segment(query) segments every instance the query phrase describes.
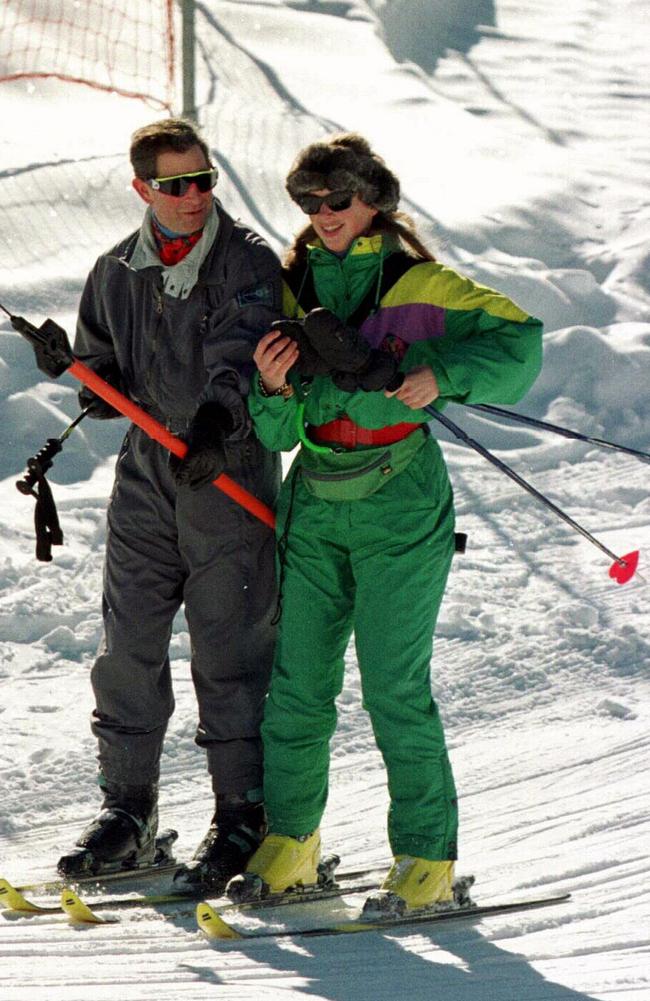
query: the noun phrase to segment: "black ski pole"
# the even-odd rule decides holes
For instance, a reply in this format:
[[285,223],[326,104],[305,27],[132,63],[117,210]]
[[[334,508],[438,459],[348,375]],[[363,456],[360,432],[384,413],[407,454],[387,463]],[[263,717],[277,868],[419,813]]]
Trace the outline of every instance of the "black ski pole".
[[645,452],[602,439],[589,436],[554,424],[529,417],[529,416],[491,405],[483,404],[468,404],[468,408],[491,415],[504,417],[519,423],[557,434],[567,438],[578,440],[598,446],[622,452],[633,456],[646,463],[650,463],[650,453]]
[[631,579],[635,572],[638,563],[639,551],[635,551],[620,557],[607,548],[590,533],[511,468],[478,442],[471,438],[466,432],[433,406],[429,405],[423,408],[428,414],[443,425],[457,438],[476,451],[528,492],[614,561],[609,572],[610,576],[620,584],[624,584]]

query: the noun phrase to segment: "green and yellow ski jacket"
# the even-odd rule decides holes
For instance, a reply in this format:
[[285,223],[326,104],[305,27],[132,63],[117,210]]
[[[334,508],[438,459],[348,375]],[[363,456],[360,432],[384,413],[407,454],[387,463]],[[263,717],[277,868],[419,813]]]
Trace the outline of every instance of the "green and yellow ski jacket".
[[[394,352],[401,359],[400,368],[404,373],[421,366],[431,366],[441,393],[434,405],[442,410],[447,402],[514,404],[525,394],[540,372],[542,356],[542,322],[524,311],[503,294],[475,282],[440,263],[411,259],[383,234],[358,238],[342,260],[319,245],[309,247],[309,272],[284,272],[284,314],[293,318],[302,317],[306,274],[310,280],[314,304],[329,307],[342,321],[354,324],[354,312],[370,300],[370,309],[358,326],[372,347]],[[394,397],[386,398],[383,392],[343,392],[327,376],[316,376],[306,388],[293,373],[290,378],[297,391],[293,397],[263,397],[254,378],[248,404],[260,439],[270,450],[292,450],[301,439],[299,420],[315,427],[345,415],[363,427],[373,429],[405,422],[426,422],[429,418],[423,410],[413,410]],[[383,286],[390,269],[402,273],[386,290]],[[378,291],[373,304],[373,290]]]

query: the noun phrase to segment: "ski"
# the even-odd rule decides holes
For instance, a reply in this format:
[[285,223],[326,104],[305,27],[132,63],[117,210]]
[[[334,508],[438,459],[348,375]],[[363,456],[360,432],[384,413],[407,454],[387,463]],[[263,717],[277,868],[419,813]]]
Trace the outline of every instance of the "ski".
[[71,881],[76,886],[90,885],[99,887],[125,881],[147,881],[162,876],[173,876],[182,864],[173,859],[172,846],[179,834],[170,828],[156,837],[156,854],[153,862],[139,867],[135,866],[100,872],[89,872],[65,876],[60,875],[54,878],[17,885],[11,888],[21,894],[28,892],[51,893],[60,893]]
[[[192,892],[172,892],[157,894],[141,894],[134,896],[103,896],[87,900],[82,898],[72,887],[61,887],[61,899],[58,904],[41,904],[28,899],[22,892],[22,888],[14,887],[6,880],[0,878],[0,909],[14,913],[33,914],[55,914],[66,913],[76,921],[80,912],[78,905],[66,906],[65,900],[74,898],[89,911],[136,909],[166,905],[182,905],[202,900],[206,893],[205,888]],[[376,889],[384,876],[369,878],[382,869],[381,865],[365,869],[351,870],[334,875],[334,857],[324,861],[328,873],[322,884],[312,889],[296,889],[282,893],[274,894],[242,904],[224,903],[222,910],[242,909],[251,910],[266,906],[279,906],[307,902]]]
[[64,889],[61,894],[61,908],[73,924],[91,924],[96,925],[113,924],[118,923],[116,918],[106,918],[97,916],[85,902],[81,900],[74,890],[68,889]]
[[[31,893],[47,895],[60,893],[69,884],[81,887],[89,887],[99,893],[105,888],[108,889],[115,884],[119,887],[125,883],[148,883],[163,877],[171,879],[180,867],[179,861],[156,866],[145,866],[140,869],[121,869],[115,872],[96,875],[78,876],[67,881],[60,875],[57,879],[45,880],[35,883],[25,883],[14,886],[7,880],[0,878],[0,911],[4,907],[13,910],[13,906],[7,904],[8,895]],[[17,910],[25,910],[23,906]]]
[[76,886],[95,887],[99,890],[117,884],[132,882],[150,882],[158,878],[165,877],[172,878],[182,864],[175,862],[159,865],[155,865],[92,875],[86,875],[66,878],[62,877],[17,885],[13,889],[20,893],[30,893],[49,894],[60,893],[68,883],[72,883]]
[[275,931],[268,929],[239,931],[225,921],[219,912],[206,902],[201,902],[196,909],[197,924],[210,941],[243,940],[256,940],[264,938],[313,937],[383,931],[450,921],[457,919],[474,919],[486,916],[550,906],[570,900],[570,893],[533,899],[487,904],[468,904],[451,909],[414,912],[410,915],[365,919],[361,916],[351,920],[324,925]]
[[[172,879],[183,863],[172,859],[168,853],[161,861],[138,868],[127,868],[94,874],[90,873],[81,875],[42,880],[13,886],[9,881],[0,878],[0,884],[5,884],[19,894],[31,893],[46,894],[58,894],[69,886],[80,887],[91,887],[100,893],[105,886],[109,887],[116,883],[131,882],[137,883],[141,881],[149,882],[165,876]],[[356,870],[352,870],[338,874],[336,878],[343,879],[363,878],[375,872],[387,870],[391,861],[380,861],[376,865]],[[162,835],[163,840],[170,836],[177,837],[176,832],[169,831]],[[0,891],[0,909],[2,909],[3,899],[2,891]],[[158,850],[161,838],[156,838],[156,845]],[[6,893],[4,898],[6,906]]]
[[[66,889],[61,893],[61,906],[57,910],[66,914],[72,923],[93,924],[116,923],[118,919],[110,917],[105,918],[98,915],[96,911],[133,908],[152,907],[159,905],[173,905],[173,914],[191,913],[195,911],[195,902],[204,895],[200,892],[189,894],[162,895],[158,897],[125,898],[116,903],[108,900],[102,900],[88,905],[74,890]],[[237,904],[229,902],[217,904],[218,910],[211,905],[212,912],[218,915],[232,911],[247,911],[308,903],[336,898],[345,895],[366,892],[377,889],[379,884],[376,880],[371,882],[352,882],[308,890],[295,889],[289,892],[271,894],[263,898],[252,900]]]

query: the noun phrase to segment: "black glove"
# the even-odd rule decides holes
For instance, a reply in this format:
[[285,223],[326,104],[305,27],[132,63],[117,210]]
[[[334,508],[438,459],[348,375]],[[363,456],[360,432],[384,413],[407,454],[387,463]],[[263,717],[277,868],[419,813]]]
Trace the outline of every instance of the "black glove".
[[304,333],[314,349],[327,364],[329,371],[358,372],[368,361],[373,349],[357,330],[344,324],[330,311],[321,306],[307,313],[304,320]]
[[[106,420],[124,416],[123,414],[92,391],[89,387],[84,385],[78,393],[78,401],[82,410],[89,408],[87,416],[100,420]],[[123,393],[122,378],[116,360],[112,360],[99,365],[94,369],[95,373],[117,390]]]
[[170,462],[175,481],[178,486],[189,485],[191,489],[196,490],[217,478],[223,471],[226,465],[225,437],[232,431],[233,423],[231,413],[220,404],[215,402],[208,402],[201,405],[192,421],[187,441],[188,449],[183,459]]
[[304,321],[304,333],[315,351],[324,359],[330,370],[332,379],[337,387],[347,392],[353,392],[359,389],[370,392],[385,389],[398,389],[404,378],[398,373],[399,363],[391,354],[372,348],[358,330],[344,324],[329,310],[319,307],[307,314]]
[[399,363],[391,354],[375,349],[371,349],[370,355],[364,366],[356,372],[340,371],[332,372],[331,377],[336,386],[346,392],[354,392],[359,389],[368,392],[377,391],[387,389],[393,391],[399,388],[403,381],[405,375],[398,371]]
[[278,320],[271,323],[271,328],[279,331],[282,335],[290,337],[297,344],[299,351],[299,358],[292,368],[302,376],[327,375],[331,369],[314,348],[306,336],[302,322],[295,320]]

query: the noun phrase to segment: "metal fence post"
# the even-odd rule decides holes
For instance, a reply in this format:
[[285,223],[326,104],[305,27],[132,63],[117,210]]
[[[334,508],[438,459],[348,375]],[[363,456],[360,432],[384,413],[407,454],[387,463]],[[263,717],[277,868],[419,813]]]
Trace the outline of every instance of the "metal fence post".
[[179,0],[181,5],[182,21],[182,96],[183,100],[182,113],[183,117],[196,122],[197,118],[195,87],[195,0]]

